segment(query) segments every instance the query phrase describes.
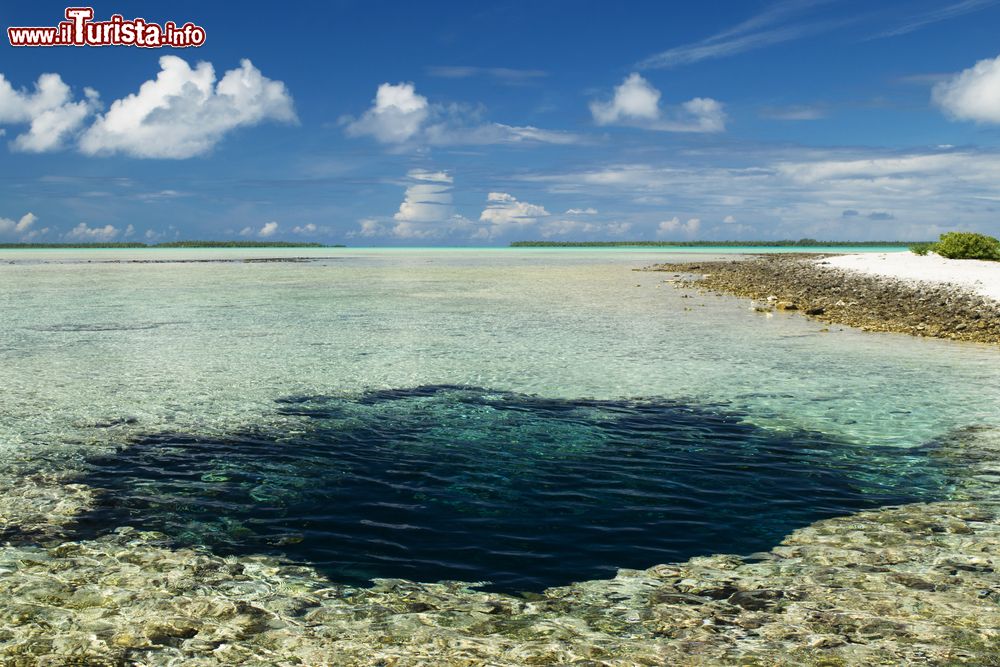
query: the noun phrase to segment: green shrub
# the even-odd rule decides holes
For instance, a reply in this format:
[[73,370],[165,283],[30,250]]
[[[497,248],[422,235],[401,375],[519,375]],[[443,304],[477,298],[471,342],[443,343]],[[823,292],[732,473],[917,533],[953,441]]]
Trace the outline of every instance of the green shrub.
[[928,254],[928,252],[933,250],[935,244],[927,242],[922,242],[909,245],[909,251],[917,255],[923,256]]
[[1000,242],[996,238],[977,233],[961,232],[950,232],[941,235],[940,240],[929,249],[943,257],[955,259],[976,259],[1000,261]]

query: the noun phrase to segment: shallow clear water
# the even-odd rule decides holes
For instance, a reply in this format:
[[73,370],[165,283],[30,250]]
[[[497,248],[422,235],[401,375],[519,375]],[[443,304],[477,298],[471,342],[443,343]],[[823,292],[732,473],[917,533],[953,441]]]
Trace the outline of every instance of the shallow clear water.
[[79,522],[76,536],[89,536],[123,524],[162,531],[187,544],[209,544],[223,553],[272,552],[315,564],[335,581],[362,583],[374,577],[487,581],[507,590],[536,590],[574,580],[613,577],[617,568],[684,560],[694,555],[768,549],[790,531],[818,519],[882,505],[932,499],[946,492],[946,478],[922,452],[852,445],[809,431],[774,433],[743,423],[739,414],[667,401],[566,401],[452,386],[432,386],[340,397],[290,397],[279,401],[279,413],[302,419],[295,429],[258,429],[211,437],[167,433],[138,439],[125,451],[94,461],[85,482],[104,491],[96,509]]
[[[650,250],[297,250],[291,251],[180,251],[0,252],[1,363],[0,438],[6,451],[0,481],[15,482],[26,468],[72,468],[82,482],[107,491],[78,530],[120,523],[158,527],[180,541],[201,541],[237,552],[264,550],[318,563],[336,578],[492,579],[502,586],[527,587],[610,574],[613,567],[638,567],[718,550],[746,553],[770,546],[789,530],[821,517],[862,507],[947,495],[947,482],[921,448],[959,427],[1000,424],[1000,369],[996,350],[982,346],[825,328],[796,315],[761,316],[744,301],[675,289],[661,273],[636,273],[630,269],[683,256]],[[188,261],[271,256],[314,258],[307,262]],[[439,385],[471,387],[414,396],[406,390]],[[343,513],[312,510],[342,504]]]

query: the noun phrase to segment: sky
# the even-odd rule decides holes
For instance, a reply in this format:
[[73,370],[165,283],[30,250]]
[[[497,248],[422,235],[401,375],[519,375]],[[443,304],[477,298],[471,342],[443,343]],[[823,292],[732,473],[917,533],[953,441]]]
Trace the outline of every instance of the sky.
[[[946,231],[969,230],[1000,236],[1000,0],[884,1],[829,0],[626,2],[378,2],[223,3],[119,1],[94,3],[95,22],[117,14],[154,23],[195,24],[205,30],[205,44],[190,48],[117,46],[12,47],[4,34],[0,46],[0,242],[161,241],[188,239],[311,241],[356,246],[504,245],[514,240],[931,240]],[[43,1],[0,4],[2,28],[58,25],[67,5]]]

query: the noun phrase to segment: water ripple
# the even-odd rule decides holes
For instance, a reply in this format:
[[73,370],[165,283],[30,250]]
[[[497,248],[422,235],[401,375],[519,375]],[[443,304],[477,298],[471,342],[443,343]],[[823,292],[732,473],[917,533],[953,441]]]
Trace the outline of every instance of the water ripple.
[[856,446],[812,431],[772,432],[745,423],[740,415],[713,405],[700,406],[659,399],[627,401],[558,400],[451,385],[435,385],[402,390],[374,391],[351,397],[300,396],[280,399],[277,410],[289,421],[287,430],[240,432],[217,438],[187,433],[154,433],[134,440],[116,456],[93,460],[85,482],[103,490],[98,508],[77,526],[81,535],[99,533],[124,524],[162,531],[178,542],[207,544],[224,553],[272,552],[319,566],[336,580],[358,583],[372,577],[485,580],[504,590],[528,590],[611,574],[618,567],[640,567],[714,552],[753,552],[768,548],[789,531],[820,518],[877,506],[942,496],[945,480],[925,451]]

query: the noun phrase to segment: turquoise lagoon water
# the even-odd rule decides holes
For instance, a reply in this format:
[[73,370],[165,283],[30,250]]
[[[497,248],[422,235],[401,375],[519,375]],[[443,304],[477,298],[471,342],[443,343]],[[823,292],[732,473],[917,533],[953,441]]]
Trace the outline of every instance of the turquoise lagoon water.
[[715,552],[747,553],[770,547],[789,531],[816,519],[880,505],[948,497],[950,476],[933,455],[937,443],[960,428],[1000,425],[1000,363],[992,347],[825,327],[795,315],[761,316],[746,301],[676,289],[663,274],[631,270],[686,255],[655,249],[389,249],[174,250],[0,251],[0,354],[4,391],[0,400],[0,489],[11,489],[54,471],[97,492],[66,534],[84,540],[123,524],[160,530],[178,544],[203,544],[224,553],[272,553],[320,567],[333,580],[359,582],[375,576],[482,581],[510,590],[532,589]]

